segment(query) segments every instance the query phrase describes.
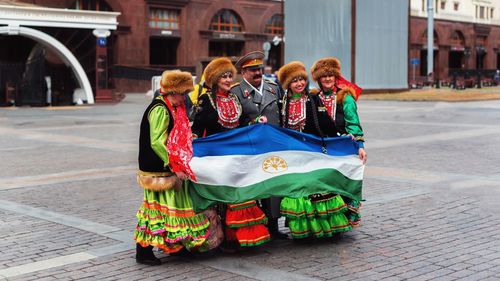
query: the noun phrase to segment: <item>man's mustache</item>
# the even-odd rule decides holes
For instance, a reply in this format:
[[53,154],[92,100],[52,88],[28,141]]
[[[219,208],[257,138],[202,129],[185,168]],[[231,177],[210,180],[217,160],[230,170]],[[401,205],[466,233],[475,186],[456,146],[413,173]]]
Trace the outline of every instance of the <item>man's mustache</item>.
[[257,74],[253,76],[253,79],[262,78],[262,75],[261,74]]

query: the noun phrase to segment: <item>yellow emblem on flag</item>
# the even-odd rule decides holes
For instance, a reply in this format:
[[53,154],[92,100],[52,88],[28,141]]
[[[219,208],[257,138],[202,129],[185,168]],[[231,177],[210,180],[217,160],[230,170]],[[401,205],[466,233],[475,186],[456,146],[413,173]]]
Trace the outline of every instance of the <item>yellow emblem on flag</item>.
[[265,172],[272,173],[278,173],[286,171],[288,167],[286,162],[283,158],[276,156],[272,156],[267,158],[263,161],[262,167]]

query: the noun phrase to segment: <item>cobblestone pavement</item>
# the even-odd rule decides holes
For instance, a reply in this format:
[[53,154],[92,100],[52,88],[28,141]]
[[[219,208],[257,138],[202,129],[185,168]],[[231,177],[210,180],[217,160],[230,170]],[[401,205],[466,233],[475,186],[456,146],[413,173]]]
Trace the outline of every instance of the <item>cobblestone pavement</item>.
[[135,182],[135,176],[139,119],[148,101],[144,95],[130,95],[120,104],[73,108],[1,108],[0,116],[0,279],[19,280],[288,280],[500,280],[500,144],[500,102],[438,103],[360,101],[359,109],[367,140],[368,162],[365,175],[363,221],[361,226],[334,240],[317,241],[307,244],[287,240],[277,241],[237,254],[221,254],[215,257],[191,259],[170,256],[157,252],[163,262],[162,266],[152,267],[135,264],[132,231],[142,194]]

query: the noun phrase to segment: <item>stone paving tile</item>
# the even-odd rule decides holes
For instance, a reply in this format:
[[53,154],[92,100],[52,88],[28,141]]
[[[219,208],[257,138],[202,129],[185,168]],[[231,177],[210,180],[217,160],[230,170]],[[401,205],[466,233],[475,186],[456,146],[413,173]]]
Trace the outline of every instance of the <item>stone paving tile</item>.
[[[137,160],[137,154],[133,152],[118,153],[101,149],[87,148],[67,144],[49,145],[45,145],[41,147],[34,147],[31,149],[27,149],[7,151],[2,151],[2,161],[17,168],[11,169],[0,169],[0,177],[8,178],[41,175],[64,172],[67,171],[69,166],[71,170],[82,170],[102,168],[107,168],[117,166],[135,165]],[[44,163],[49,156],[51,158],[50,163]]]
[[135,262],[133,251],[127,251],[110,256],[101,257],[84,262],[77,263],[64,266],[53,269],[46,270],[42,273],[32,274],[9,279],[10,280],[31,280],[43,278],[49,278],[49,280],[59,280],[63,278],[74,280],[168,280],[235,280],[250,281],[254,279],[223,271],[219,271],[199,264],[195,261],[191,261],[168,256],[160,254],[163,264],[155,267],[140,265]]
[[[365,121],[361,120],[363,126],[366,122],[369,126],[364,126],[363,127],[365,134],[370,136],[370,139],[383,140],[388,140],[401,138],[402,136],[407,137],[414,137],[421,136],[422,132],[419,129],[423,126],[420,124],[406,124],[402,126],[396,130],[391,130],[391,128],[387,126],[387,123],[370,122],[370,120]],[[443,126],[427,126],[426,129],[426,134],[431,135],[440,133],[453,132],[457,130],[457,127]]]
[[[135,214],[141,203],[143,191],[137,186],[134,174],[126,176],[90,180],[86,181],[55,184],[48,186],[27,187],[23,189],[24,193],[13,190],[0,191],[2,199],[12,201],[30,206],[68,215],[124,229],[132,230],[135,226]],[[62,204],[53,204],[54,200],[65,202]],[[105,194],[112,194],[112,198],[103,195]],[[67,196],[72,193],[79,196]]]
[[[324,280],[493,280],[500,275],[500,228],[500,216],[493,202],[487,203],[484,198],[499,199],[497,190],[476,180],[483,176],[500,175],[496,162],[500,157],[500,150],[492,139],[500,135],[445,141],[437,141],[385,148],[369,149],[370,139],[382,141],[419,136],[424,132],[429,135],[478,129],[481,124],[498,125],[487,117],[498,118],[498,114],[488,109],[483,112],[478,104],[488,108],[492,103],[461,104],[450,106],[445,103],[386,103],[366,102],[366,111],[361,110],[362,119],[384,120],[392,123],[367,122],[366,132],[370,166],[407,169],[416,172],[433,173],[447,179],[439,182],[384,176],[366,177],[364,184],[363,222],[361,226],[343,235],[342,239],[317,241],[310,243],[295,243],[291,241],[277,241],[233,256],[245,263]],[[141,201],[142,194],[132,175],[0,191],[1,199],[116,227],[125,230],[132,230],[135,224],[135,213]],[[159,275],[163,280],[252,280],[252,278],[203,265],[195,260],[184,260],[158,253],[164,264],[155,268],[135,264],[134,251],[130,250],[16,277],[11,280],[158,280]],[[57,224],[3,211],[0,207],[0,269],[15,265],[112,245],[115,241]],[[93,107],[90,115],[81,111],[61,118],[55,113],[45,114],[40,119],[29,117],[26,111],[5,115],[27,118],[20,126],[34,129],[42,127],[39,131],[48,134],[59,134],[127,143],[136,135],[137,124],[143,108],[132,101],[120,104],[122,110],[115,107]],[[27,166],[1,167],[7,177],[22,175],[26,168],[34,169],[33,174],[87,168],[135,165],[137,153],[44,143],[45,149],[26,148],[10,154],[10,160],[21,161],[31,154],[38,153]],[[56,129],[61,126],[79,125],[97,124],[94,136],[90,127],[72,131],[70,127]],[[60,159],[71,147],[77,150],[74,154],[78,159]],[[12,148],[14,139],[0,137],[0,143]],[[44,159],[54,155],[56,164],[48,168]],[[396,195],[414,191],[415,195],[398,199]],[[405,121],[418,122],[412,125],[396,124]],[[58,241],[54,242],[51,230],[57,233]],[[27,145],[26,139],[20,138],[19,145]],[[123,124],[132,123],[129,133]],[[432,126],[432,122],[450,123]],[[450,120],[456,121],[458,125],[454,128]],[[113,129],[113,122],[119,125]]]
[[[412,155],[412,157],[405,160],[405,166],[427,171],[457,173],[463,173],[467,175],[489,176],[494,174],[498,174],[497,164],[496,159],[500,159],[500,152],[496,148],[496,144],[490,143],[487,144],[478,137],[477,139],[471,138],[467,138],[467,146],[472,147],[476,146],[481,147],[481,150],[475,149],[464,149],[464,142],[444,141],[438,141],[431,143],[406,145],[398,147],[386,148],[377,149],[370,153],[370,160],[377,164],[382,163],[383,166],[391,166],[391,164],[400,161],[401,155]],[[453,161],[449,161],[448,155],[453,155]],[[466,168],[461,163],[467,163]]]
[[85,251],[91,249],[110,245],[118,242],[108,238],[58,224],[32,218],[14,213],[4,211],[0,209],[0,242],[0,269],[2,269],[27,264],[38,261]]
[[[82,126],[82,128],[78,127],[76,131],[74,127],[62,128],[57,128],[53,130],[44,130],[44,132],[50,133],[54,133],[62,135],[75,135],[79,137],[101,140],[106,141],[112,141],[118,143],[129,143],[133,145],[138,141],[139,137],[139,130],[140,120],[135,120],[135,122],[117,122],[111,123],[105,127],[107,129],[102,131],[98,134],[95,133],[95,127],[91,126],[88,127]],[[99,127],[103,128],[104,126]]]

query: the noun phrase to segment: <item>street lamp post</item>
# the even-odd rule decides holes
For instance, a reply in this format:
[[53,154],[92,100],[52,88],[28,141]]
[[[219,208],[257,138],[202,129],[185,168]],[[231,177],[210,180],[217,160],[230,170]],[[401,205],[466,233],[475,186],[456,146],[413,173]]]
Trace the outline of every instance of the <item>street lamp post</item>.
[[429,81],[427,82],[432,82],[433,80],[433,57],[434,53],[433,42],[434,41],[433,34],[433,0],[427,0],[428,21],[427,32],[427,74]]

